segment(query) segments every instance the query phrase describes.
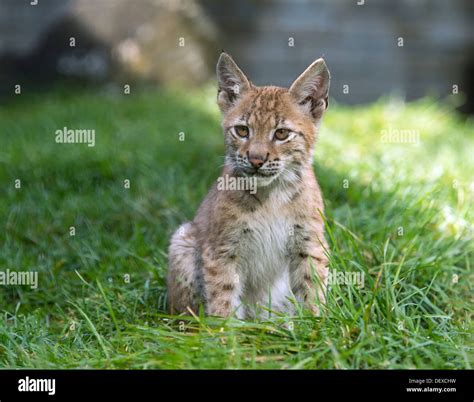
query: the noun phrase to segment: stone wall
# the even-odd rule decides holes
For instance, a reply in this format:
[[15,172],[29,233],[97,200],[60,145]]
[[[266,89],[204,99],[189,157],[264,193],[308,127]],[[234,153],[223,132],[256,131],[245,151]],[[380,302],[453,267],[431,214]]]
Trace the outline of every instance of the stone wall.
[[[278,85],[286,85],[313,60],[321,56],[325,57],[332,73],[332,96],[342,102],[355,103],[372,101],[383,95],[394,93],[412,99],[431,93],[441,96],[451,93],[453,84],[458,84],[461,91],[473,91],[469,79],[474,73],[472,69],[474,42],[474,2],[470,0],[365,0],[364,5],[357,5],[358,0],[289,0],[223,2],[206,0],[202,4],[222,31],[221,46],[238,60],[256,83],[272,83]],[[289,46],[289,38],[293,38],[295,46]],[[349,93],[344,93],[344,85],[349,85]],[[403,38],[403,47],[398,46],[399,38]]]
[[[371,102],[381,96],[394,93],[410,99],[430,94],[442,97],[451,93],[454,84],[473,100],[474,53],[473,16],[474,1],[470,0],[365,0],[363,5],[358,5],[359,0],[245,0],[233,1],[209,0],[37,0],[38,5],[30,5],[30,0],[0,0],[0,77],[7,79],[20,74],[34,80],[39,78],[48,82],[57,75],[99,80],[135,79],[164,84],[175,82],[196,85],[214,77],[214,66],[221,48],[232,54],[256,84],[288,85],[314,58],[325,56],[332,73],[332,95],[336,100],[347,103]],[[76,46],[71,48],[70,37],[76,38]],[[178,46],[183,39],[186,46]],[[474,104],[466,107],[474,111]]]

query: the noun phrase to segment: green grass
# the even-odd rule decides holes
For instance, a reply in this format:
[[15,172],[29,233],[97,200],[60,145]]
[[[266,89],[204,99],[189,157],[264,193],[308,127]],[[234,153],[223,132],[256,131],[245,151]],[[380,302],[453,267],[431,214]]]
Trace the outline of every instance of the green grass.
[[[332,286],[325,314],[317,319],[300,312],[297,317],[277,317],[265,323],[200,317],[170,317],[165,310],[168,237],[182,221],[191,219],[222,164],[223,144],[214,90],[153,92],[139,91],[131,95],[59,89],[51,93],[25,95],[0,108],[0,223],[0,269],[39,271],[39,287],[35,290],[18,286],[0,286],[0,366],[12,368],[384,368],[471,368],[473,353],[472,332],[473,273],[473,179],[474,121],[461,119],[447,104],[439,105],[428,99],[405,105],[389,98],[368,106],[351,108],[330,104],[316,149],[315,168],[325,197],[328,239],[332,248],[331,269],[364,272],[366,287]],[[55,144],[55,131],[63,127],[96,129],[96,146]],[[389,128],[419,130],[420,145],[383,143],[380,132]],[[69,227],[76,227],[76,236],[69,236]],[[15,189],[15,179],[21,179],[21,189]],[[130,189],[123,188],[126,178],[132,183]],[[179,132],[184,132],[186,141],[179,141]]]

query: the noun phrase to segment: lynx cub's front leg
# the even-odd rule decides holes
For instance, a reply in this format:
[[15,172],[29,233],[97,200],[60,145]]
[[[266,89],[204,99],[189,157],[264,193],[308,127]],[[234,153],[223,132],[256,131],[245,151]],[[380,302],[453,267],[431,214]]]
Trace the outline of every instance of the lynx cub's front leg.
[[238,308],[240,301],[240,292],[241,290],[240,283],[236,268],[235,259],[235,255],[228,255],[220,252],[221,256],[216,258],[216,252],[209,246],[205,246],[203,250],[202,260],[204,284],[207,314],[214,316],[229,317],[232,312]]
[[313,312],[314,315],[319,316],[320,312],[319,304],[324,304],[327,283],[328,271],[328,260],[325,254],[325,248],[327,251],[327,246],[324,239],[320,240],[315,233],[314,237],[305,235],[301,240],[300,245],[296,249],[297,254],[294,258],[290,267],[291,271],[291,278],[292,290],[297,300],[303,302],[306,307]]

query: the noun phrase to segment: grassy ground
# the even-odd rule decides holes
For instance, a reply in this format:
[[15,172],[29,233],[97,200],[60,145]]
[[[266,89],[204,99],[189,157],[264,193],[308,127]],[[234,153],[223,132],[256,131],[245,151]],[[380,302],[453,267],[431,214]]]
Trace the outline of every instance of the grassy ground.
[[[317,147],[315,169],[325,196],[332,269],[365,273],[365,287],[332,286],[325,315],[318,320],[302,314],[296,317],[279,317],[267,322],[246,322],[199,317],[169,317],[165,312],[166,251],[169,236],[178,225],[192,216],[222,165],[223,147],[213,90],[190,93],[141,92],[130,95],[59,90],[52,94],[24,96],[0,109],[0,223],[0,269],[39,271],[39,289],[15,286],[0,286],[0,367],[71,368],[470,368],[472,364],[473,227],[472,222],[474,121],[463,121],[447,107],[425,100],[407,105],[388,99],[366,107],[350,108],[330,104]],[[96,129],[96,147],[54,143],[55,131],[63,127]],[[383,130],[412,129],[421,141],[418,145],[383,142]],[[15,189],[15,179],[21,179],[21,189]],[[76,236],[70,236],[70,227],[75,226]],[[130,180],[130,189],[124,188],[124,180]]]

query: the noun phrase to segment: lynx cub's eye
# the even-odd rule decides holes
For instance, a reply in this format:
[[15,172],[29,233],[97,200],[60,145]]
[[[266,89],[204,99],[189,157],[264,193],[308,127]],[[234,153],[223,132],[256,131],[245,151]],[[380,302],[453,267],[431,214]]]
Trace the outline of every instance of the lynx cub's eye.
[[274,134],[274,138],[281,141],[287,139],[290,133],[290,130],[286,129],[277,129]]
[[240,125],[239,126],[235,126],[234,129],[238,136],[244,138],[248,137],[249,133],[249,131],[248,127]]

